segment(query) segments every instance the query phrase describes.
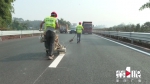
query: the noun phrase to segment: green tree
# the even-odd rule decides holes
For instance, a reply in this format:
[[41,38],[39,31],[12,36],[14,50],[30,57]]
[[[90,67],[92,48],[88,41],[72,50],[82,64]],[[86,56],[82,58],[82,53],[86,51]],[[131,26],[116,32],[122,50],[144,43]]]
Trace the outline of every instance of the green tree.
[[142,10],[146,8],[150,8],[150,4],[150,0],[149,1],[149,2],[146,3],[141,6],[139,10]]
[[145,22],[143,26],[144,26],[144,32],[149,32],[150,30],[150,22]]
[[17,30],[19,25],[19,22],[15,20],[14,20],[11,25],[12,29]]
[[13,29],[19,29],[17,30],[26,29],[27,30],[32,28],[33,29],[39,29],[40,25],[40,22],[41,24],[42,20],[35,20],[33,21],[29,20],[25,20],[22,18],[20,18],[14,17],[12,23],[12,25],[16,25],[17,22],[20,26],[12,26]]
[[11,24],[12,18],[12,14],[10,13],[14,13],[14,9],[12,3],[16,0],[0,0],[0,27],[5,27],[9,25],[7,24]]
[[140,24],[137,24],[135,28],[135,32],[139,32],[140,30]]
[[71,23],[70,22],[65,20],[62,18],[60,19],[58,19],[58,23],[62,26],[66,26],[67,23],[68,27],[72,26],[71,25]]

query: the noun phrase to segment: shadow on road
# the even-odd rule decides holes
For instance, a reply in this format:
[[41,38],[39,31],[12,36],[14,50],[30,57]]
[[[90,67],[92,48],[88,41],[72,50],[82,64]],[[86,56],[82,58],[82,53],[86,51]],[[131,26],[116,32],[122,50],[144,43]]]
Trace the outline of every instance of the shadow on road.
[[8,57],[0,60],[0,62],[6,62],[19,61],[28,61],[26,60],[30,61],[32,60],[35,61],[39,60],[37,61],[44,60],[48,60],[48,57],[47,57],[45,52],[40,52],[36,53],[37,52],[33,53],[26,53],[20,54],[13,56]]

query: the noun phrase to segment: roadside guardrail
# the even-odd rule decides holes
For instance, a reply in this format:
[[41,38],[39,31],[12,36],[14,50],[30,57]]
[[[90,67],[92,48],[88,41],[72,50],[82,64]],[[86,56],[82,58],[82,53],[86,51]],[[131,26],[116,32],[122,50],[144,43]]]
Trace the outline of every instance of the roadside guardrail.
[[0,36],[15,35],[28,34],[41,33],[39,30],[17,30],[15,31],[0,31]]
[[110,37],[113,37],[111,36],[116,37],[119,39],[120,38],[126,38],[132,41],[130,42],[132,43],[135,41],[133,40],[139,41],[150,42],[150,33],[134,32],[127,32],[113,31],[103,31],[93,30],[93,33],[95,33]]
[[9,39],[20,38],[24,37],[33,36],[36,34],[40,34],[41,32],[38,30],[9,30],[7,31],[0,31],[0,39],[1,41],[5,39]]

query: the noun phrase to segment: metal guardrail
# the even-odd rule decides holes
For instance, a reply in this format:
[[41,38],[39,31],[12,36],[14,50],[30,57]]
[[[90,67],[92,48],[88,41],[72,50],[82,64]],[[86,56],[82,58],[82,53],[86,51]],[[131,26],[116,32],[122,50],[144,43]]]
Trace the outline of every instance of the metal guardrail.
[[122,37],[130,39],[131,41],[136,40],[143,41],[150,42],[150,33],[146,33],[136,32],[126,32],[112,31],[103,31],[93,30],[93,33],[97,33],[110,36],[111,38],[111,36]]
[[15,35],[17,35],[28,34],[41,33],[39,30],[17,30],[15,31],[0,31],[0,36]]
[[6,36],[10,37],[9,36],[19,35],[20,37],[21,39],[22,37],[22,35],[30,35],[34,36],[34,34],[39,34],[43,32],[44,31],[34,30],[18,30],[14,31],[10,30],[12,31],[0,31],[0,41],[3,41],[2,37]]

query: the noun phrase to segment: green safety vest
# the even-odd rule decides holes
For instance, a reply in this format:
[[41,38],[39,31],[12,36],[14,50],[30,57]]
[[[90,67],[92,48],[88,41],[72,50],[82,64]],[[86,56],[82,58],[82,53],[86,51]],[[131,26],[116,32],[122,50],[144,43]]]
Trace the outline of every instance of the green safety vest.
[[56,18],[48,16],[48,18],[47,16],[44,20],[45,24],[45,30],[49,27],[51,27],[55,29],[56,27]]
[[83,27],[82,25],[78,25],[76,28],[76,32],[78,33],[82,33]]

